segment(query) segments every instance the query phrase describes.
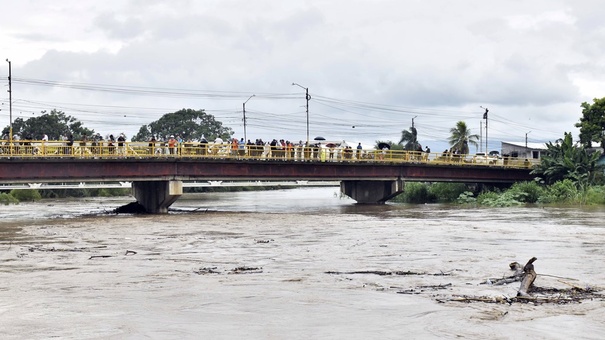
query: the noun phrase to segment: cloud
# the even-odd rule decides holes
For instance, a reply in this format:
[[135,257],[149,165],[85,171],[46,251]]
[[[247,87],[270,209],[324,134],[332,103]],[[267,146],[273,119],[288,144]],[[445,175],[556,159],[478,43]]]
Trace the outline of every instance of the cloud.
[[114,12],[106,12],[97,16],[94,20],[94,25],[106,33],[109,38],[119,40],[124,39],[129,40],[142,34],[144,31],[143,23],[137,17],[120,17]]
[[[262,1],[174,1],[110,0],[106,2],[63,1],[58,5],[21,2],[13,7],[14,16],[28,14],[39,21],[28,19],[24,26],[13,20],[0,35],[0,40],[13,42],[4,50],[20,55],[12,61],[19,77],[60,81],[164,89],[201,91],[205,96],[178,97],[134,95],[19,85],[19,94],[41,102],[56,102],[103,105],[107,104],[137,107],[142,111],[157,109],[204,108],[241,131],[241,103],[253,93],[257,95],[247,106],[250,111],[249,135],[273,137],[277,133],[290,134],[297,140],[305,134],[304,91],[291,85],[293,81],[309,88],[311,95],[311,128],[319,134],[329,132],[347,138],[356,124],[354,138],[379,138],[395,140],[415,115],[420,134],[427,138],[446,140],[450,128],[459,120],[468,120],[469,125],[478,131],[483,104],[493,110],[493,136],[507,136],[506,123],[520,124],[511,133],[520,138],[530,129],[535,140],[558,138],[577,121],[580,103],[602,95],[605,90],[604,76],[605,26],[595,12],[596,2],[551,1],[480,3],[469,1],[383,1],[349,0],[290,2]],[[147,124],[153,116],[141,114],[132,126]],[[271,126],[277,116],[290,121],[292,125]],[[101,108],[97,121],[113,117]],[[111,128],[110,124],[100,124],[101,128]]]

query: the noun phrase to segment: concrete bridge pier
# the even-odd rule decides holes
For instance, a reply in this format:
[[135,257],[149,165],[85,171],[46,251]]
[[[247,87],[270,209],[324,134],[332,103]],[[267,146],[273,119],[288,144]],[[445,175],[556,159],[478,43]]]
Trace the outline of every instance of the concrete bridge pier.
[[183,185],[182,181],[171,180],[169,181],[136,181],[132,182],[133,193],[138,203],[144,207],[148,213],[158,214],[167,213],[168,211],[168,207],[176,201],[183,193]]
[[341,192],[357,201],[357,203],[368,204],[384,204],[387,200],[396,196],[404,191],[404,182],[401,178],[393,181],[367,180],[351,180],[341,181],[340,188],[341,188]]

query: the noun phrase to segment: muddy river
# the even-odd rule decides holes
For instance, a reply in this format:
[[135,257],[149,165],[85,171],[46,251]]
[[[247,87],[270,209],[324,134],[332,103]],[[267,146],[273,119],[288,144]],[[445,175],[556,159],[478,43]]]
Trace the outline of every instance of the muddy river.
[[520,284],[492,285],[491,280],[511,275],[508,264],[516,260],[523,264],[535,255],[536,286],[559,289],[598,290],[605,287],[605,207],[558,208],[548,207],[514,208],[467,208],[458,206],[388,204],[381,206],[360,206],[338,194],[338,188],[303,188],[291,190],[187,195],[175,203],[170,214],[157,216],[114,215],[107,212],[133,200],[127,197],[74,200],[48,200],[0,207],[0,338],[5,339],[431,339],[444,338],[493,339],[601,339],[605,337],[605,299],[598,295],[586,299],[542,303],[513,301]]

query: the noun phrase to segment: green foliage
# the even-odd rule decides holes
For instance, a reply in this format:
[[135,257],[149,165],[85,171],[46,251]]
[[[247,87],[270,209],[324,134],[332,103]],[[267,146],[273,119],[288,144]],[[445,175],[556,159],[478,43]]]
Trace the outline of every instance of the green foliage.
[[403,130],[402,133],[400,140],[397,144],[403,147],[401,149],[411,151],[415,151],[419,149],[420,145],[417,140],[417,131],[415,127],[410,127],[410,129],[408,130]]
[[449,138],[449,143],[453,150],[458,152],[462,154],[469,154],[469,143],[477,148],[478,144],[479,136],[476,134],[471,134],[471,130],[469,129],[464,121],[458,121],[455,127],[450,129],[451,136]]
[[114,197],[127,196],[131,195],[131,189],[123,188],[101,188],[99,189],[91,189],[90,195],[96,197]]
[[556,182],[549,186],[547,188],[545,195],[541,197],[538,201],[540,203],[570,203],[575,201],[578,197],[578,188],[572,180],[568,179],[566,179]]
[[409,182],[405,184],[404,192],[400,196],[399,200],[408,203],[420,204],[427,203],[434,201],[434,197],[431,196],[429,192],[428,185],[424,183],[413,182]]
[[547,143],[547,150],[541,158],[541,162],[531,173],[543,179],[546,184],[552,184],[565,179],[569,179],[582,186],[597,184],[595,181],[602,178],[603,166],[597,163],[601,155],[601,152],[589,152],[583,147],[574,147],[571,133],[565,133],[563,139],[558,140],[555,144]]
[[40,190],[41,196],[44,198],[67,198],[98,197],[107,197],[122,196],[126,196],[130,195],[131,190],[127,188],[85,188],[83,189],[48,189]]
[[[60,140],[60,136],[67,136],[72,134],[76,140],[82,139],[83,136],[90,136],[94,134],[94,131],[84,127],[81,122],[71,116],[67,116],[64,112],[53,109],[50,113],[46,113],[46,111],[42,111],[42,115],[25,120],[20,117],[14,120],[13,125],[13,134],[21,135],[21,139],[40,140],[44,134],[48,135],[49,140]],[[9,131],[9,125],[2,130],[2,135],[8,135]]]
[[9,193],[0,193],[0,204],[8,205],[11,204],[18,204],[19,202],[19,200],[14,197]]
[[592,142],[599,142],[601,147],[605,149],[605,98],[597,99],[595,98],[592,105],[586,102],[581,103],[582,111],[582,116],[579,123],[575,124],[576,127],[580,128],[580,134],[579,136],[581,144],[586,147],[592,147]]
[[516,194],[519,199],[523,199],[523,202],[528,203],[536,203],[540,197],[544,194],[545,190],[543,186],[538,183],[534,181],[535,182],[521,182],[515,183],[506,191]]
[[10,195],[19,201],[36,201],[41,199],[41,195],[40,194],[37,190],[25,189],[15,189],[11,190]]
[[378,145],[381,143],[385,143],[390,145],[390,150],[403,150],[403,146],[399,144],[397,144],[389,140],[385,141],[377,140],[375,143],[374,147],[375,149],[379,149]]
[[569,178],[555,183],[548,187],[545,194],[537,201],[543,204],[561,204],[584,205],[605,204],[605,187],[600,185],[598,186],[579,186]]
[[465,184],[461,183],[457,183],[437,182],[439,183],[434,183],[429,187],[429,192],[432,197],[435,197],[438,202],[446,203],[447,202],[456,202],[460,195],[468,190],[468,188]]
[[497,200],[501,192],[497,191],[482,191],[477,197],[477,204],[479,205],[483,205],[485,201],[488,201]]
[[456,202],[460,204],[467,204],[467,205],[471,204],[473,205],[477,203],[477,199],[474,196],[473,192],[467,191],[463,192],[462,192],[457,199]]
[[166,140],[171,135],[178,135],[185,140],[200,140],[204,137],[209,140],[213,140],[219,137],[225,140],[229,139],[233,134],[232,129],[224,126],[211,115],[202,110],[182,109],[176,112],[166,114],[158,120],[147,125],[143,125],[138,132],[132,139],[134,141],[148,141],[153,135],[159,140]]
[[500,194],[498,194],[493,192],[487,193],[480,198],[478,198],[478,202],[482,205],[493,207],[507,207],[524,205],[526,198],[527,194],[523,192],[515,192],[508,190]]
[[600,205],[605,204],[605,186],[590,186],[586,191],[584,197],[584,204],[595,205]]
[[411,203],[417,204],[432,203],[438,202],[443,203],[457,202],[459,195],[468,190],[467,185],[460,183],[429,183],[407,182],[405,185],[404,192],[390,201],[396,202]]

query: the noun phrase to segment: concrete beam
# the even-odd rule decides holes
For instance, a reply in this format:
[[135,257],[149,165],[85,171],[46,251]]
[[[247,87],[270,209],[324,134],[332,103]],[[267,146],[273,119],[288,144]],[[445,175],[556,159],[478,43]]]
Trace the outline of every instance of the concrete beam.
[[133,193],[138,203],[144,207],[148,213],[159,214],[168,213],[168,207],[174,203],[183,193],[183,185],[182,181],[177,181],[171,180],[169,181],[136,181],[132,183],[132,187]]
[[394,197],[403,192],[404,188],[404,181],[400,179],[392,181],[367,181],[363,180],[341,181],[341,192],[357,201],[357,203],[368,204],[384,204],[389,199]]

